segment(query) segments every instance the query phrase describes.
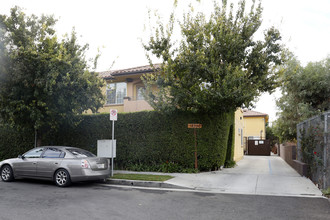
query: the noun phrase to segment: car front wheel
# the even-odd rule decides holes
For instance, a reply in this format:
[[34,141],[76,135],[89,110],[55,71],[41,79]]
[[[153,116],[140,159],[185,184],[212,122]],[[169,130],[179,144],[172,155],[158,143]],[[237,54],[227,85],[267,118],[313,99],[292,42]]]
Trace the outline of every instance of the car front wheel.
[[63,169],[60,169],[56,171],[54,177],[55,184],[60,187],[65,187],[70,185],[71,183],[70,175],[69,174],[67,170]]
[[1,169],[1,179],[5,182],[9,182],[14,180],[13,170],[12,170],[11,166],[7,165],[4,165]]

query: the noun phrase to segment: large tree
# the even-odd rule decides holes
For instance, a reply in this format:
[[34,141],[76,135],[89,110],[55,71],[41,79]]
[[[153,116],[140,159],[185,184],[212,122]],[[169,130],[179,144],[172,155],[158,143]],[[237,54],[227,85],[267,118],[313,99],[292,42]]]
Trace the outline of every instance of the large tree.
[[319,62],[309,62],[306,67],[301,66],[300,62],[296,58],[292,56],[290,60],[283,66],[284,72],[281,78],[281,83],[282,97],[276,101],[279,109],[278,118],[275,124],[276,134],[283,140],[292,140],[296,139],[296,127],[298,123],[312,116],[320,114],[322,112],[330,110],[330,57],[327,58]]
[[[214,10],[208,19],[203,13],[194,14],[193,9],[188,13],[184,15],[183,21],[176,21],[172,13],[169,23],[165,25],[159,21],[148,42],[143,45],[149,55],[154,55],[163,61],[159,70],[154,74],[150,74],[145,77],[145,81],[148,86],[147,93],[149,102],[156,110],[167,111],[180,110],[185,111],[215,113],[232,111],[241,106],[249,106],[253,100],[263,92],[272,92],[277,85],[278,73],[275,68],[283,62],[282,53],[283,49],[280,43],[281,37],[279,31],[272,27],[264,31],[263,40],[256,40],[256,34],[262,22],[262,9],[261,4],[256,5],[254,1],[250,11],[245,11],[245,0],[239,2],[236,11],[232,3],[228,9],[227,1],[222,1],[222,6],[214,2]],[[176,24],[180,27],[182,37],[177,46],[173,39],[173,31]],[[151,88],[156,86],[160,89],[157,93],[153,93]]]
[[104,99],[100,89],[103,83],[94,72],[87,70],[90,68],[85,58],[85,53],[89,45],[80,46],[77,42],[76,34],[73,29],[71,35],[67,35],[62,39],[58,39],[54,28],[56,21],[53,16],[44,16],[38,17],[34,15],[28,16],[18,7],[11,8],[10,16],[0,15],[0,115],[3,122],[22,128],[31,127],[40,131],[44,128],[56,128],[61,121],[71,121],[73,115],[80,114],[86,110],[90,109],[94,112],[101,106]]

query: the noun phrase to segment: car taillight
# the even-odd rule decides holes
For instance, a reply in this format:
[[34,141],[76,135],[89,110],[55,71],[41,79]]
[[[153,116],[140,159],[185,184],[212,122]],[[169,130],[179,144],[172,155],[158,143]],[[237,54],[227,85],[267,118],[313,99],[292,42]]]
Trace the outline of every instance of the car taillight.
[[82,160],[81,163],[81,167],[86,169],[89,168],[90,168],[90,166],[87,160]]

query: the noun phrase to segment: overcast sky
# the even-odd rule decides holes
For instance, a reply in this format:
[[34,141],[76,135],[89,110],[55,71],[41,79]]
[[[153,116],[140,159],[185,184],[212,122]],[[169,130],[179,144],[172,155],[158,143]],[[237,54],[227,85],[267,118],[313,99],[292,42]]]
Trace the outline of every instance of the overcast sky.
[[[102,55],[97,66],[99,71],[108,70],[115,59],[112,69],[120,69],[146,65],[148,64],[140,39],[146,40],[148,33],[143,26],[148,25],[148,9],[157,10],[159,14],[166,18],[172,10],[173,0],[97,0],[91,1],[79,0],[58,0],[54,1],[42,0],[0,0],[0,14],[8,14],[11,7],[17,5],[25,9],[26,14],[33,13],[37,15],[46,14],[52,14],[59,19],[56,27],[60,36],[66,33],[70,33],[74,26],[79,38],[81,44],[88,43],[90,47],[88,54],[89,57],[94,57],[97,52],[97,48],[100,48]],[[279,29],[283,37],[283,42],[298,58],[304,65],[311,61],[319,61],[325,58],[330,52],[330,0],[263,0],[262,3],[264,9],[262,30],[274,26]],[[276,108],[274,95],[262,95],[255,110],[269,114],[271,122],[275,119]],[[213,0],[201,0],[201,4],[195,5],[196,10],[200,10],[206,13],[212,10]],[[182,11],[187,10],[187,6],[190,1],[195,4],[196,0],[178,0],[179,6],[176,10],[178,17],[181,17]]]

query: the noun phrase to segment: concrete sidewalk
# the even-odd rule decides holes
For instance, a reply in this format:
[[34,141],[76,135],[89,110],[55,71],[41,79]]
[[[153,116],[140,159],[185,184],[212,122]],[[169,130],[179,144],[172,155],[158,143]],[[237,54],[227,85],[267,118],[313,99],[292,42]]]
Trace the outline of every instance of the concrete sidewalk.
[[[220,171],[197,173],[199,174],[185,174],[177,173],[165,174],[174,176],[174,178],[164,182],[164,183],[174,185],[183,188],[190,188],[196,190],[223,193],[245,194],[260,195],[296,196],[318,197],[322,196],[322,193],[308,178],[302,177],[284,161],[279,156],[245,156],[244,159],[238,162],[236,168],[226,168]],[[155,174],[162,175],[163,173],[138,172],[138,173]],[[115,171],[118,173],[135,173],[128,171]]]

